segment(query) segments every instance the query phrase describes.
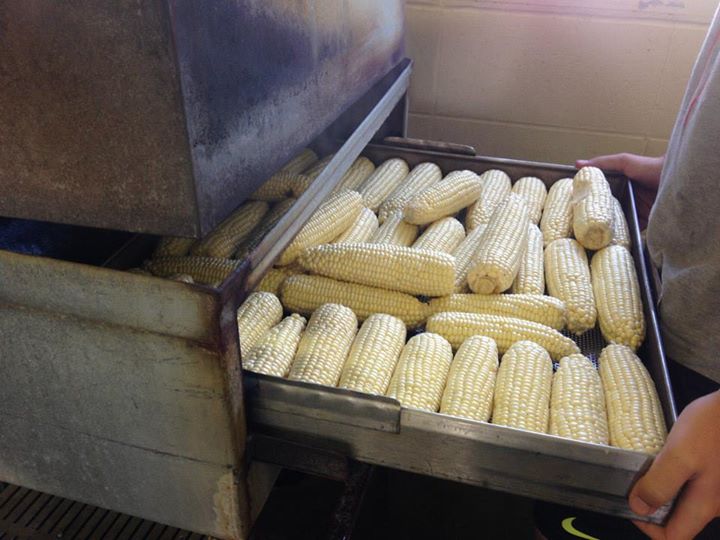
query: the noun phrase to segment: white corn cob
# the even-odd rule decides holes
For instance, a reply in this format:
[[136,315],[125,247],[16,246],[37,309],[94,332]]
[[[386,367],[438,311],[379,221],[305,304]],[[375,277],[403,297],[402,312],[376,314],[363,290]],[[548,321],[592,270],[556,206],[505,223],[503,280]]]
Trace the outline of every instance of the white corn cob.
[[387,244],[358,243],[360,244],[332,244],[320,245],[306,250],[299,259],[300,264],[308,271],[337,279],[416,295],[433,296],[442,296],[452,293],[455,278],[454,257],[448,254]]
[[481,314],[456,312],[444,312],[435,314],[428,318],[426,325],[426,330],[444,336],[455,349],[460,346],[464,340],[473,335],[483,335],[494,339],[501,354],[505,351],[515,342],[525,340],[533,341],[548,351],[552,357],[558,359],[568,355],[581,352],[578,346],[570,339],[550,327],[531,321],[511,317]]
[[540,221],[547,194],[547,189],[543,181],[536,177],[522,177],[516,181],[512,188],[512,192],[516,193],[524,198],[528,207],[530,220],[533,224],[537,225]]
[[370,240],[371,243],[388,244],[398,245],[407,247],[412,245],[418,237],[418,226],[410,224],[403,220],[402,214],[396,213],[387,217],[385,221],[378,229]]
[[178,256],[174,257],[165,257],[148,260],[144,264],[144,269],[157,276],[168,278],[178,274],[185,274],[191,276],[195,282],[213,285],[226,279],[237,269],[241,266],[242,261],[219,258],[203,257]]
[[456,272],[454,291],[456,293],[468,292],[470,290],[467,283],[467,275],[469,271],[474,257],[482,241],[482,236],[487,226],[482,224],[469,232],[465,238],[454,251]]
[[429,305],[429,313],[432,314],[451,311],[511,317],[533,321],[560,331],[565,325],[565,304],[560,300],[551,296],[522,294],[494,294],[490,295],[474,294],[453,294],[448,296],[432,299]]
[[528,238],[527,247],[521,261],[517,275],[511,287],[511,293],[543,295],[545,290],[544,262],[543,241],[542,233],[536,225],[530,224],[528,231]]
[[357,329],[357,320],[353,312],[347,307],[336,304],[324,304],[313,313],[298,345],[297,353],[290,369],[289,375],[290,379],[330,386],[336,386],[339,379]]
[[661,406],[654,383],[642,362],[629,348],[621,345],[609,345],[602,351],[599,361],[599,370],[607,407],[610,444],[621,448],[655,454],[663,447],[667,434],[667,430]]
[[250,234],[268,212],[269,206],[266,202],[258,201],[249,201],[241,206],[227,219],[200,241],[193,245],[190,253],[195,256],[202,256],[222,258],[229,258],[236,250],[238,246],[248,238]]
[[358,191],[361,195],[365,206],[376,212],[388,196],[401,184],[408,174],[409,168],[407,164],[404,160],[398,158],[394,158],[386,161],[381,165],[367,178]]
[[183,256],[187,255],[191,247],[195,243],[195,239],[169,236],[165,236],[160,239],[153,253],[152,258],[158,258],[174,256]]
[[260,244],[265,237],[277,224],[295,203],[297,199],[291,198],[287,198],[276,202],[262,219],[259,224],[255,226],[248,236],[237,248],[233,257],[240,259],[244,258],[254,251],[256,247]]
[[362,210],[362,199],[356,192],[345,191],[334,194],[320,206],[281,255],[277,264],[283,266],[294,262],[301,253],[307,248],[332,241],[353,225]]
[[613,240],[611,241],[611,245],[619,245],[628,249],[630,249],[632,245],[628,224],[624,214],[620,203],[617,199],[613,198],[614,213],[613,230]]
[[421,225],[430,223],[455,214],[464,208],[474,203],[479,197],[483,187],[480,177],[472,171],[462,170],[449,173],[444,179],[413,196],[406,204],[403,210],[405,220],[411,223]]
[[267,331],[281,320],[283,313],[283,308],[278,298],[273,294],[265,292],[255,292],[250,294],[237,311],[237,322],[241,351],[243,355],[249,352],[260,340]]
[[501,170],[488,170],[480,176],[481,181],[483,184],[482,191],[479,198],[468,210],[466,218],[466,228],[470,230],[475,228],[479,225],[488,223],[496,208],[503,203],[506,198],[511,192],[511,181],[509,176]]
[[471,290],[475,292],[484,294],[499,293],[510,288],[517,274],[528,243],[528,210],[523,198],[511,193],[502,204],[497,207],[483,235],[483,239],[472,261],[467,280]]
[[563,238],[571,238],[573,222],[572,215],[572,202],[573,178],[564,178],[554,183],[550,188],[546,200],[540,224],[541,229],[545,246],[556,240]]
[[547,352],[540,346],[530,341],[520,341],[513,344],[503,356],[497,375],[493,408],[492,423],[547,434],[549,421],[549,409],[553,369],[552,362]]
[[609,440],[606,407],[600,377],[595,367],[590,360],[580,353],[562,358],[553,377],[550,407],[550,418],[549,433],[555,435],[586,442],[608,445]]
[[463,226],[459,221],[454,218],[448,217],[432,223],[415,242],[412,247],[418,249],[426,249],[448,253],[452,253],[465,238],[465,231]]
[[498,361],[498,353],[497,346],[492,339],[482,336],[472,336],[463,342],[456,354],[451,365],[441,403],[440,413],[486,422],[489,421],[491,416]]
[[372,238],[379,228],[378,220],[375,214],[369,208],[363,208],[353,225],[333,241],[336,243],[351,243],[368,242]]
[[278,172],[273,175],[257,188],[252,194],[250,198],[255,201],[262,201],[273,202],[282,200],[290,197],[294,197],[296,192],[302,192],[309,184],[311,180],[304,175],[298,173],[282,172]]
[[306,319],[298,314],[292,314],[267,331],[253,348],[242,359],[243,367],[249,371],[281,377],[287,376],[297,350],[301,335],[306,323]]
[[401,320],[386,314],[378,313],[372,315],[363,323],[352,344],[348,358],[340,378],[339,387],[376,395],[385,395],[402,350],[405,344],[406,328]]
[[318,177],[333,158],[336,154],[332,153],[322,158],[320,161],[319,161],[310,167],[301,172],[306,176],[312,180]]
[[573,180],[573,232],[579,243],[588,249],[596,250],[606,246],[612,241],[614,218],[613,198],[608,182],[600,169],[593,167],[583,167],[576,175]]
[[359,156],[343,176],[336,187],[335,187],[333,192],[336,192],[346,190],[356,190],[372,175],[375,170],[374,164],[368,159],[365,157]]
[[406,203],[418,193],[438,182],[442,177],[442,173],[439,167],[435,163],[425,162],[416,166],[412,170],[399,186],[393,191],[380,207],[378,215],[379,222],[382,223],[391,215],[398,212],[402,213]]
[[284,267],[273,267],[265,274],[254,290],[256,292],[269,292],[279,296],[282,284],[289,277],[302,273],[302,270],[298,271],[298,268],[294,265]]
[[636,351],[643,342],[645,335],[645,322],[639,284],[632,256],[628,250],[621,246],[609,246],[593,254],[591,266],[592,285],[597,308],[598,320],[602,334],[608,342],[625,345]]
[[386,313],[400,319],[411,329],[424,323],[428,315],[428,306],[413,296],[400,292],[336,280],[322,276],[310,275],[297,275],[286,278],[281,290],[282,303],[287,309],[304,314],[310,314],[321,305],[327,303],[335,303],[350,307],[361,322],[375,313]]
[[313,166],[318,160],[318,156],[313,150],[306,148],[301,151],[301,153],[296,156],[282,167],[279,172],[294,174],[299,174]]
[[559,239],[549,244],[544,252],[546,282],[549,294],[564,301],[566,308],[567,329],[576,334],[581,334],[595,326],[597,315],[586,251],[577,241],[570,239]]
[[413,408],[433,412],[438,412],[449,369],[453,358],[451,346],[445,339],[438,335],[426,332],[412,337],[404,347],[387,391],[387,395],[398,400],[403,407]]

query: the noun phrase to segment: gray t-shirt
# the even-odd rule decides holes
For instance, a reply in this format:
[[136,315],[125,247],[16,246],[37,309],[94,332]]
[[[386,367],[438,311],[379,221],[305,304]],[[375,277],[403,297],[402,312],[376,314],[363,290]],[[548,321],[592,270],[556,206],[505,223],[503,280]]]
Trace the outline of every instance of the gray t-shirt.
[[658,196],[650,216],[647,233],[647,241],[652,260],[661,271],[660,316],[664,341],[668,357],[720,383],[720,22],[717,11],[692,73],[671,137],[662,174]]

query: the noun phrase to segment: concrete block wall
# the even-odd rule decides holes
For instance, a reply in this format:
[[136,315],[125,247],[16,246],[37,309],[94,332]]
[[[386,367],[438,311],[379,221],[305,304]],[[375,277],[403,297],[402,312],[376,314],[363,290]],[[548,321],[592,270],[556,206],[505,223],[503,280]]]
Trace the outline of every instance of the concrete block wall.
[[406,9],[408,54],[415,62],[410,94],[409,136],[472,144],[479,154],[569,164],[577,158],[622,151],[658,156],[664,151],[687,80],[718,0],[656,0],[644,3],[640,0],[591,0],[407,0]]

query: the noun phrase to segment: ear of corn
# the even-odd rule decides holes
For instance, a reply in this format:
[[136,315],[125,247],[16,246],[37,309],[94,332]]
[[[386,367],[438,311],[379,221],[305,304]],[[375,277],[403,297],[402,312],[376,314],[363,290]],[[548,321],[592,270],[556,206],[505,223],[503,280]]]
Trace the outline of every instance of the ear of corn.
[[250,294],[237,311],[237,323],[241,350],[241,354],[245,355],[256,345],[267,331],[281,320],[283,313],[283,308],[278,298],[273,294],[265,292],[255,292]]
[[565,304],[560,300],[551,296],[520,294],[485,295],[477,294],[453,294],[449,296],[431,299],[428,311],[432,314],[444,312],[460,312],[512,317],[536,322],[560,331],[565,325]]
[[384,395],[388,388],[390,380],[405,344],[406,332],[405,326],[401,320],[386,314],[378,313],[372,315],[363,323],[352,344],[348,358],[341,375],[339,387],[376,395]]
[[483,335],[494,339],[501,353],[505,352],[513,343],[524,340],[533,341],[548,351],[553,358],[558,359],[581,351],[574,342],[550,327],[531,321],[510,317],[472,313],[452,312],[443,312],[432,315],[426,323],[426,330],[444,336],[455,349],[460,346],[464,340],[474,335]]
[[311,180],[311,181],[317,178],[323,171],[330,161],[334,158],[335,154],[331,153],[323,158],[319,161],[310,167],[303,171],[303,174]]
[[370,240],[371,243],[390,244],[402,246],[411,246],[415,241],[418,235],[418,226],[410,224],[403,220],[402,214],[396,213],[387,217],[386,221],[381,225]]
[[483,187],[479,198],[468,210],[466,218],[466,228],[469,230],[476,228],[479,224],[487,224],[496,208],[500,205],[511,192],[511,181],[509,176],[501,170],[488,170],[480,176]]
[[368,159],[362,156],[359,156],[343,176],[334,190],[334,192],[337,192],[345,190],[356,190],[372,175],[375,170],[374,164]]
[[408,201],[418,193],[438,182],[442,177],[442,173],[439,167],[433,163],[426,162],[416,166],[412,170],[399,186],[393,191],[380,207],[378,217],[381,224],[391,215],[395,213],[402,213],[403,209]]
[[453,252],[456,260],[456,275],[455,279],[454,292],[458,293],[469,292],[469,287],[467,281],[467,276],[476,252],[481,244],[486,225],[482,224],[469,232],[465,238]]
[[167,236],[160,239],[153,253],[152,258],[157,258],[177,256],[183,256],[187,255],[191,247],[195,243],[195,239],[178,237]]
[[432,223],[415,242],[412,247],[418,249],[426,249],[448,253],[452,253],[465,238],[465,231],[463,225],[456,219],[449,217]]
[[371,174],[358,190],[366,207],[370,208],[373,212],[377,212],[380,206],[393,191],[401,184],[408,174],[409,168],[407,164],[404,160],[398,158],[394,158],[386,161]]
[[201,257],[190,257],[181,256],[177,257],[166,257],[154,259],[145,262],[144,268],[154,275],[166,278],[178,274],[185,274],[190,276],[197,282],[207,284],[222,282],[241,266],[242,261],[221,258]]
[[414,328],[424,323],[428,315],[428,306],[409,294],[359,284],[340,281],[321,276],[311,275],[296,275],[286,279],[281,290],[282,301],[287,309],[305,314],[311,313],[321,305],[327,303],[336,303],[350,307],[361,322],[375,313],[385,313],[400,319],[410,328]]
[[535,177],[524,177],[517,180],[513,186],[511,191],[524,198],[528,207],[530,220],[533,224],[537,225],[540,221],[547,194],[547,189],[543,181]]
[[628,249],[630,249],[632,245],[628,224],[624,214],[620,203],[617,199],[613,198],[614,215],[613,228],[613,238],[610,245],[619,245]]
[[639,358],[627,347],[620,345],[609,345],[602,351],[599,361],[599,370],[607,407],[610,444],[621,448],[655,454],[663,447],[667,434],[667,430],[657,391],[649,374]]
[[313,166],[318,160],[318,156],[313,150],[306,148],[301,151],[300,153],[287,163],[280,169],[280,172],[284,172],[292,174],[299,174]]
[[645,322],[639,284],[632,256],[628,250],[620,246],[609,246],[595,253],[592,259],[591,270],[592,284],[601,332],[608,342],[625,345],[636,351],[643,342],[645,335]]
[[417,295],[430,296],[443,296],[452,293],[455,278],[454,257],[448,254],[387,244],[374,244],[338,244],[320,245],[306,250],[299,259],[300,264],[308,271],[341,280]]
[[344,365],[357,330],[357,320],[353,312],[347,307],[336,304],[324,304],[313,313],[298,345],[297,353],[290,369],[289,378],[295,380],[336,387]]
[[281,286],[288,277],[296,275],[303,272],[301,270],[299,273],[297,268],[293,265],[285,267],[273,267],[265,274],[260,282],[255,288],[255,292],[269,292],[279,296],[281,290]]
[[356,243],[369,242],[371,238],[375,235],[379,227],[378,220],[375,214],[369,208],[363,208],[352,226],[335,239],[333,243]]
[[412,337],[403,348],[399,361],[390,383],[387,395],[398,400],[402,406],[417,409],[433,412],[438,412],[449,369],[453,358],[450,344],[439,335],[426,332]]
[[590,360],[581,354],[575,354],[561,359],[557,370],[553,376],[550,410],[550,420],[549,433],[555,435],[586,442],[608,445],[609,440],[606,407],[600,377],[596,369]]
[[567,329],[576,334],[581,334],[595,326],[597,315],[586,252],[580,244],[572,239],[562,239],[551,242],[545,249],[545,268],[546,282],[549,294],[563,301],[566,307]]
[[498,352],[496,344],[492,339],[482,336],[472,336],[463,342],[452,361],[441,403],[440,413],[486,422],[491,418],[496,376],[498,365]]
[[566,178],[557,181],[550,188],[546,200],[540,224],[544,242],[546,246],[555,240],[572,237],[572,228],[573,224],[572,211],[572,202],[573,178]]
[[475,292],[484,294],[499,293],[510,288],[517,274],[528,243],[528,214],[527,207],[523,199],[514,194],[510,194],[502,204],[497,207],[483,235],[483,239],[473,259],[467,278],[470,289]]
[[596,250],[606,246],[612,241],[614,218],[613,198],[610,187],[601,170],[594,167],[583,167],[576,175],[573,181],[573,230],[576,238],[581,245],[588,249]]
[[518,341],[510,347],[503,357],[497,374],[492,419],[492,423],[543,433],[548,432],[550,398],[552,379],[552,362],[547,352],[540,346],[530,341]]
[[308,177],[299,173],[283,172],[281,171],[273,175],[262,184],[258,188],[250,197],[252,200],[272,202],[282,200],[286,198],[297,196],[296,193],[302,193],[307,187],[311,181]]
[[347,191],[334,194],[320,206],[281,255],[277,265],[283,266],[294,262],[297,258],[306,248],[330,242],[339,236],[353,225],[362,210],[362,199],[356,192]]
[[251,201],[242,205],[227,219],[200,241],[193,245],[190,253],[195,256],[204,256],[222,258],[228,258],[235,252],[237,247],[248,238],[252,230],[258,225],[269,210],[268,204],[261,201]]
[[517,275],[511,287],[511,292],[518,294],[528,294],[543,295],[545,290],[543,239],[542,234],[537,226],[530,224],[528,231],[528,239],[527,248],[521,260]]
[[297,200],[293,198],[287,198],[276,202],[262,219],[259,224],[255,226],[245,240],[239,244],[233,257],[240,259],[244,258],[252,253],[262,241],[265,237],[277,224],[293,205]]
[[406,221],[420,225],[431,223],[445,217],[451,216],[475,202],[478,198],[483,188],[481,180],[474,172],[465,170],[451,172],[441,181],[415,195],[408,201],[403,210]]
[[292,314],[267,331],[253,348],[242,359],[243,367],[249,371],[281,377],[287,376],[298,346],[306,322],[305,318],[297,314]]

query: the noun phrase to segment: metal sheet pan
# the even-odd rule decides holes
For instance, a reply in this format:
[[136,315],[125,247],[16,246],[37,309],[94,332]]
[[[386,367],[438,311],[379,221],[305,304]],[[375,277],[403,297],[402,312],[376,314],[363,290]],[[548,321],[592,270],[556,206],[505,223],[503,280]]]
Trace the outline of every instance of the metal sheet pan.
[[[649,466],[652,458],[641,453],[436,414],[402,408],[393,399],[362,395],[354,392],[246,373],[244,378],[248,417],[252,432],[310,448],[366,462],[481,486],[625,517],[637,517],[629,509],[626,496],[639,473]],[[639,352],[655,381],[668,425],[673,425],[676,415],[641,243],[632,187],[625,177],[614,175],[609,178],[614,193],[621,201],[630,226],[633,242],[632,252],[638,272],[648,328],[646,340]],[[437,149],[432,143],[428,149],[410,149],[405,146],[371,145],[362,153],[377,163],[392,157],[402,157],[412,166],[424,161],[434,161],[446,172],[456,169],[468,169],[480,172],[493,168],[503,169],[514,179],[528,175],[540,177],[548,186],[558,179],[574,175],[575,169],[567,166],[473,156],[463,147],[455,154]],[[577,340],[584,352],[595,357],[605,343],[598,331],[592,331]],[[648,519],[660,523],[670,510],[666,505]]]

